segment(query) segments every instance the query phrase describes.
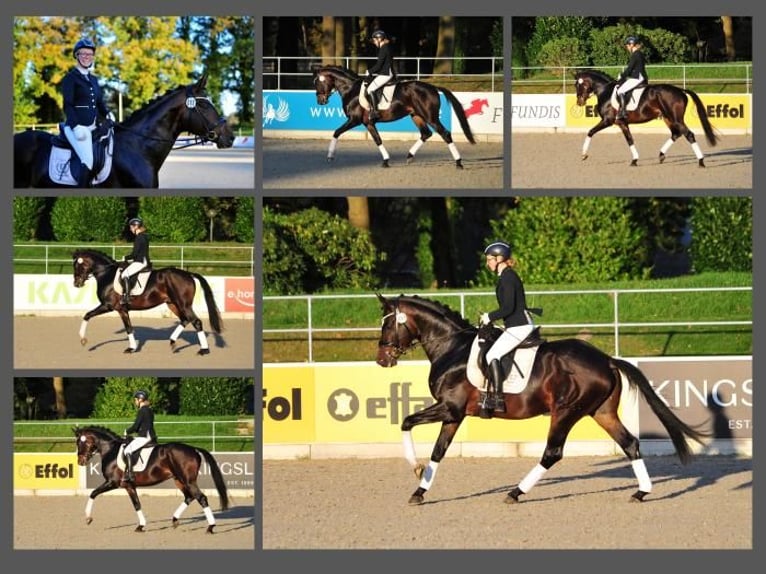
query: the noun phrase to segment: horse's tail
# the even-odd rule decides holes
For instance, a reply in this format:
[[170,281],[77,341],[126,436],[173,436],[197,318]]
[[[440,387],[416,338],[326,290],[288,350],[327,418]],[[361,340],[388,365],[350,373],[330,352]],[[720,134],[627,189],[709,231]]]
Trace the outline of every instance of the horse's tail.
[[220,333],[223,329],[222,321],[219,309],[218,308],[211,288],[206,280],[202,275],[195,273],[191,273],[199,282],[203,289],[209,317],[209,321],[213,329],[216,333]]
[[210,468],[214,483],[221,502],[221,510],[226,511],[229,507],[229,500],[227,487],[219,466],[212,454],[208,451],[202,448],[196,447],[196,450],[202,454]]
[[699,118],[709,145],[711,146],[715,146],[718,140],[718,138],[708,118],[704,105],[698,95],[694,91],[687,89],[682,90],[691,97],[695,104],[697,112]]
[[437,88],[442,91],[449,101],[458,119],[464,134],[470,143],[475,144],[476,142],[466,116],[462,105],[453,93],[448,89],[444,87]]
[[613,358],[612,362],[619,371],[626,375],[631,386],[638,388],[654,414],[658,418],[669,434],[678,456],[683,464],[687,464],[691,459],[692,452],[686,439],[688,437],[702,444],[704,438],[710,438],[710,434],[691,427],[679,419],[661,399],[654,390],[645,375],[634,365],[624,360]]

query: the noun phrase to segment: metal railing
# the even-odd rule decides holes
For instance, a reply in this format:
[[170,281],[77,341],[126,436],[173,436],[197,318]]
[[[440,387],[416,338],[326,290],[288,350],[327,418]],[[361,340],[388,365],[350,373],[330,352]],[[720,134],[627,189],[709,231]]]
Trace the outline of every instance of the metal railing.
[[[76,451],[74,444],[74,437],[71,431],[72,426],[102,425],[119,434],[120,430],[129,425],[126,421],[105,421],[72,419],[63,422],[53,421],[14,421],[14,431],[13,444],[57,444],[72,443],[72,450]],[[208,441],[212,443],[211,453],[217,451],[217,444],[228,441],[243,441],[254,436],[239,434],[227,434],[223,431],[234,426],[250,422],[243,420],[231,420],[229,421],[155,421],[155,427],[158,433],[160,442],[180,441],[189,443],[198,440]],[[23,431],[17,433],[17,428],[21,429],[34,426],[61,426],[67,432],[54,436],[23,436]],[[210,434],[176,434],[161,432],[164,427],[180,426],[193,426],[210,425]],[[226,427],[219,432],[218,427]]]
[[[488,83],[489,91],[502,91],[504,80],[502,57],[471,57],[449,58],[421,57],[396,57],[398,79],[432,80],[442,78],[452,81],[459,80],[475,82],[480,81]],[[375,58],[365,57],[287,57],[263,57],[263,75],[264,89],[313,89],[311,67],[330,63],[348,68],[359,67],[359,62],[367,65],[375,62]],[[445,73],[436,73],[432,71],[434,61],[455,60],[478,63],[485,62],[486,66],[476,66],[486,68],[485,72]],[[285,62],[294,62],[290,67],[296,70],[287,72]],[[293,80],[285,83],[285,79]]]
[[[627,328],[686,327],[693,326],[705,327],[710,326],[752,326],[752,320],[676,321],[655,321],[641,322],[620,320],[620,297],[630,294],[724,292],[752,292],[752,287],[743,287],[646,289],[607,289],[556,291],[526,291],[527,300],[536,295],[544,296],[604,295],[612,298],[612,319],[608,321],[587,323],[546,323],[542,321],[535,322],[546,329],[584,329],[607,328],[612,331],[614,338],[614,356],[620,356],[620,330]],[[295,296],[263,296],[264,309],[269,301],[302,301],[306,303],[307,326],[303,328],[263,328],[264,339],[267,334],[301,334],[307,336],[308,354],[308,363],[314,362],[314,355],[313,351],[315,335],[321,333],[349,333],[380,332],[380,324],[368,327],[348,327],[338,326],[318,328],[314,326],[313,303],[318,300],[339,299],[370,299],[371,295],[297,295]],[[493,296],[495,292],[440,292],[438,293],[418,293],[422,297],[459,298],[459,313],[466,318],[466,299]]]
[[[161,256],[152,258],[153,267],[164,266],[174,266],[184,269],[194,266],[241,268],[249,275],[254,275],[254,262],[255,250],[254,246],[234,246],[198,245],[188,246],[153,244],[152,249],[153,253],[160,253],[164,250],[177,251],[178,257]],[[42,250],[39,257],[14,256],[13,263],[38,264],[44,266],[44,274],[49,274],[52,264],[58,267],[62,265],[71,266],[71,258],[64,258],[58,254],[66,250],[72,251],[84,247],[80,245],[58,243],[54,244],[18,243],[13,246],[15,250]],[[190,257],[189,252],[205,251],[214,250],[245,252],[241,259],[205,259]],[[117,260],[122,259],[117,253],[129,253],[131,248],[130,244],[87,244],[87,248],[101,250]]]

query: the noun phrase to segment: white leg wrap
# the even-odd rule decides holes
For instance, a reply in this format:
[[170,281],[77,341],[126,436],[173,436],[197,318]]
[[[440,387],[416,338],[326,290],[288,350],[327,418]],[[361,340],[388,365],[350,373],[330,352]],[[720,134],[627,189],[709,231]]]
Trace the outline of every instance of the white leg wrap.
[[457,161],[461,159],[461,157],[454,142],[451,143],[447,145],[451,154],[454,160]]
[[215,525],[215,519],[212,511],[210,507],[208,506],[203,509],[205,515],[207,519],[209,525]]
[[386,149],[382,143],[378,146],[379,150],[383,159],[385,160],[389,160],[391,158],[390,157]]
[[422,142],[424,141],[419,139],[412,145],[408,153],[413,156],[417,153],[417,152],[422,146],[424,142]]
[[135,338],[133,333],[128,334],[129,342],[129,347],[134,350],[137,349],[137,342]]
[[638,459],[631,462],[634,473],[638,480],[639,490],[648,493],[652,491],[652,483],[645,466],[644,459]]
[[180,324],[179,324],[173,332],[170,337],[170,340],[175,342],[183,331],[184,330],[184,326]]
[[202,349],[208,349],[208,344],[206,339],[206,335],[204,331],[198,331],[197,333],[200,345]]
[[188,506],[185,502],[182,502],[173,514],[173,518],[180,519],[185,510],[189,507]]
[[332,138],[329,145],[328,154],[328,159],[333,159],[335,156],[335,152],[338,141],[338,139],[336,138]]
[[89,518],[92,516],[92,511],[94,503],[94,499],[90,498],[89,497],[87,501],[85,513],[86,513],[86,517]]
[[636,160],[639,159],[639,155],[636,147],[633,143],[633,145],[630,145],[630,149],[632,157],[632,158]]
[[519,484],[518,487],[523,493],[528,493],[535,485],[544,475],[548,471],[542,465],[538,463],[525,477]]
[[426,490],[430,489],[434,479],[439,463],[432,461],[430,461],[428,465],[425,469],[419,486]]
[[138,509],[137,514],[139,520],[139,524],[142,526],[146,526],[146,519],[142,511],[143,510],[139,510]]
[[698,143],[694,142],[691,146],[694,152],[697,159],[703,159],[704,156],[702,152]]
[[660,154],[661,153],[665,154],[667,152],[674,142],[673,138],[668,138],[668,139],[663,145],[660,150]]
[[402,435],[405,459],[409,462],[412,467],[416,467],[417,463],[414,444],[412,437],[411,431],[404,431]]
[[80,327],[79,331],[79,335],[81,339],[85,338],[86,331],[87,329],[88,321],[83,320]]
[[590,136],[586,136],[586,137],[583,144],[582,151],[582,155],[586,155],[589,149],[591,143],[592,137]]

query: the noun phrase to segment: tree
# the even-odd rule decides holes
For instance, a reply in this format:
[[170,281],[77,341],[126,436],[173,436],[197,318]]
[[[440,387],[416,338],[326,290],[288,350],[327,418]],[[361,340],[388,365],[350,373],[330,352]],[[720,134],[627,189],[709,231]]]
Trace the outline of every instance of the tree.
[[67,415],[67,409],[64,388],[64,381],[63,377],[53,377],[52,383],[55,395],[55,406],[57,415],[59,419],[64,419]]
[[451,59],[455,52],[456,32],[456,23],[454,17],[446,16],[439,18],[439,22],[437,42],[436,57],[434,65],[434,74],[449,74],[453,72],[453,60]]
[[349,221],[353,227],[364,230],[369,232],[370,228],[370,218],[368,198],[365,196],[351,196],[346,198],[348,203],[348,217]]
[[721,16],[721,23],[724,36],[725,50],[727,61],[736,61],[736,56],[733,21],[732,16]]

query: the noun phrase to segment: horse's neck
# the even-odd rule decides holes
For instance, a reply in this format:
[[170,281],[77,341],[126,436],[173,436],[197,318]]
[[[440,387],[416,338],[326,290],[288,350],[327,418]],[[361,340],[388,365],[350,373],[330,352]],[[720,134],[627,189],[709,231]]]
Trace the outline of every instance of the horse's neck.
[[160,165],[170,152],[177,139],[184,129],[183,116],[189,110],[184,106],[175,106],[168,103],[162,108],[150,113],[143,114],[138,119],[126,126],[126,131],[134,138],[138,139],[138,145],[142,148],[152,149],[152,157],[161,157]]
[[358,94],[361,88],[361,78],[357,80],[349,79],[342,76],[336,76],[335,83],[336,88],[341,97],[344,102],[350,97],[352,97]]

